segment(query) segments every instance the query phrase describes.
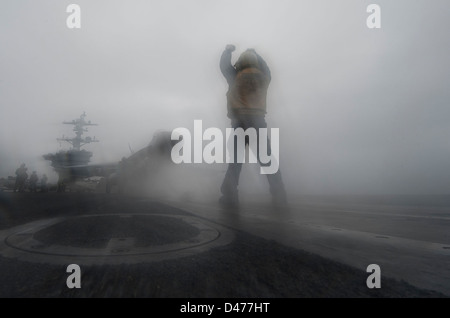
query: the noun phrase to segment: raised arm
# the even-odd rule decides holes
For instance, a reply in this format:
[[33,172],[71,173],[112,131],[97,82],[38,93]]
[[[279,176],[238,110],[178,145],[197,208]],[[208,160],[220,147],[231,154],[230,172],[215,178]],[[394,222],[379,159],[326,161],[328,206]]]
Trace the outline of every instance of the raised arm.
[[235,45],[227,45],[224,51],[221,56],[220,61],[220,68],[222,73],[226,79],[229,85],[233,82],[235,78],[237,73],[235,68],[232,66],[231,61],[232,53],[235,49]]

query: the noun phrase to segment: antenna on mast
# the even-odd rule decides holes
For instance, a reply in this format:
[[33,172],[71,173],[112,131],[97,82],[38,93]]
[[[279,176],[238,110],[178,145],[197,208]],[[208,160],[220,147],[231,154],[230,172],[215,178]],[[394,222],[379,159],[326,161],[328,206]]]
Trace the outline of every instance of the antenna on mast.
[[84,126],[96,126],[98,125],[85,120],[86,114],[84,111],[80,118],[67,122],[63,122],[63,124],[75,125],[74,126],[73,130],[76,136],[72,138],[68,138],[63,136],[63,138],[58,138],[57,141],[63,141],[67,142],[72,145],[72,149],[80,151],[82,146],[86,144],[99,141],[95,138],[88,137],[82,138],[83,133],[89,130]]

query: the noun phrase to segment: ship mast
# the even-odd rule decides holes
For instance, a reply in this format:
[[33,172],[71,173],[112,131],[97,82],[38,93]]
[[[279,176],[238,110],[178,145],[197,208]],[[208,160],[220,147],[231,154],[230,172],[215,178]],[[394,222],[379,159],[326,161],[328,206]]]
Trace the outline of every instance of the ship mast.
[[73,120],[69,122],[62,122],[65,124],[74,125],[73,131],[75,132],[76,136],[73,138],[68,138],[63,136],[63,138],[57,138],[58,141],[65,141],[71,144],[74,150],[80,151],[82,146],[86,144],[94,142],[98,142],[98,140],[94,138],[88,137],[83,138],[82,136],[84,132],[86,132],[89,130],[84,126],[96,126],[98,125],[85,120],[86,114],[85,112],[77,119]]

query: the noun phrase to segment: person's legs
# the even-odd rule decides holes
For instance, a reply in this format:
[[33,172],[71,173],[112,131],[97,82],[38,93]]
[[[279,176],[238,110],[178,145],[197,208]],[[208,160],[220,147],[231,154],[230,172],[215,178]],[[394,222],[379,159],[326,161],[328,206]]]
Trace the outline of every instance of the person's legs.
[[[221,188],[222,198],[221,196],[220,202],[225,205],[232,207],[236,207],[239,203],[238,190],[239,178],[241,171],[242,167],[242,163],[238,163],[237,156],[237,138],[235,135],[234,138],[229,140],[227,146],[229,150],[232,146],[234,150],[234,156],[233,161],[229,163]],[[245,124],[242,120],[234,119],[232,122],[232,129],[240,128],[238,127],[245,129]]]
[[224,203],[239,204],[238,193],[238,188],[239,178],[242,166],[242,163],[229,163],[227,171],[223,182],[221,188],[221,192],[223,196],[221,200]]
[[[239,178],[242,167],[242,163],[237,163],[237,138],[235,135],[234,140],[228,140],[228,147],[234,146],[234,159],[232,163],[229,163],[225,177],[221,187],[222,197],[220,202],[233,206],[239,204],[238,191]],[[240,128],[246,130],[249,128],[256,128],[257,144],[256,154],[258,162],[262,166],[268,166],[274,162],[263,163],[260,161],[259,150],[259,128],[267,128],[267,124],[263,116],[242,116],[232,121],[232,125],[233,129]],[[276,173],[267,175],[273,202],[276,206],[285,206],[287,203],[287,197],[280,169]],[[271,143],[269,138],[267,136],[267,155],[271,156]],[[246,137],[245,144],[248,145],[249,141]],[[273,158],[270,160],[278,160],[278,158]]]
[[[281,171],[279,168],[276,173],[272,174],[267,174],[267,178],[269,185],[273,203],[276,205],[287,205],[287,197],[283,181],[282,180]],[[259,164],[264,167],[265,166],[274,165],[274,160],[278,160],[278,158],[271,158],[272,162],[262,163],[260,159],[259,138],[260,138],[259,131],[260,128],[267,128],[267,123],[263,117],[258,117],[254,119],[253,126],[257,131],[257,137],[258,141],[257,146],[257,156]],[[267,138],[267,155],[270,156],[271,154],[271,142],[268,136]]]

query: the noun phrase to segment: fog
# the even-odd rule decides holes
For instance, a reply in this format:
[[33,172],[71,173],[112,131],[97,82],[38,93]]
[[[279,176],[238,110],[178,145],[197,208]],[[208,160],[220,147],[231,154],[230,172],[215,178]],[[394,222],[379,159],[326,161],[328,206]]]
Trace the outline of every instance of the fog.
[[[366,25],[368,1],[353,0],[341,1],[258,0],[250,1],[195,0],[181,1],[75,1],[81,8],[81,29],[68,29],[66,25],[68,1],[20,1],[0,2],[0,177],[11,175],[22,162],[39,174],[46,173],[55,181],[56,175],[42,154],[70,148],[68,144],[58,143],[55,138],[72,135],[72,127],[61,123],[77,118],[85,111],[88,119],[100,125],[89,128],[88,134],[101,140],[83,147],[94,153],[91,163],[115,162],[148,145],[155,131],[185,127],[192,130],[194,120],[201,119],[204,127],[219,127],[223,130],[231,124],[226,116],[226,98],[227,84],[219,69],[219,58],[227,43],[236,44],[233,61],[247,48],[254,48],[267,62],[273,76],[269,90],[267,124],[280,129],[280,167],[289,194],[445,194],[450,192],[450,121],[449,58],[450,40],[446,33],[450,28],[450,6],[447,1],[375,1],[381,8],[381,29],[369,29]],[[169,173],[171,182],[182,192],[193,185],[206,187],[208,196],[217,191],[226,169],[224,165],[205,167],[207,173],[190,164],[187,172],[179,167]],[[266,178],[250,165],[243,169],[241,184],[244,190],[259,193],[269,193]]]

